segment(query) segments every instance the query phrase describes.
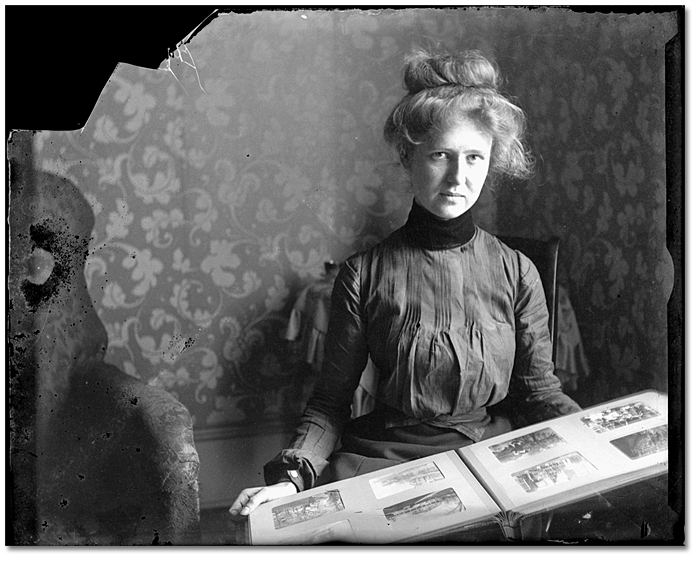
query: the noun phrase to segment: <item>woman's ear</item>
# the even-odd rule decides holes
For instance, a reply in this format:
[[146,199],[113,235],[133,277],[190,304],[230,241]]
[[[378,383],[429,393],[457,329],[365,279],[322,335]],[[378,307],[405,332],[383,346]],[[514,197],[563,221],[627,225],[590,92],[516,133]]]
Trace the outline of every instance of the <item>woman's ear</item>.
[[405,170],[409,170],[410,168],[410,164],[409,157],[407,151],[402,151],[399,155],[400,162],[402,166]]

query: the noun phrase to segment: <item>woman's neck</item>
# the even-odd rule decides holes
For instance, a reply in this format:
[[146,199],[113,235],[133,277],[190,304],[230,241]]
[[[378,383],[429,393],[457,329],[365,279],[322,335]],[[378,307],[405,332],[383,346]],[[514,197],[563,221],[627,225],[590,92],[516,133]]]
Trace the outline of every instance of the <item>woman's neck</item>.
[[413,204],[406,223],[405,228],[410,240],[415,244],[426,249],[449,249],[463,245],[471,240],[475,232],[475,228],[470,210],[453,219],[443,219],[433,214],[418,204],[414,199]]

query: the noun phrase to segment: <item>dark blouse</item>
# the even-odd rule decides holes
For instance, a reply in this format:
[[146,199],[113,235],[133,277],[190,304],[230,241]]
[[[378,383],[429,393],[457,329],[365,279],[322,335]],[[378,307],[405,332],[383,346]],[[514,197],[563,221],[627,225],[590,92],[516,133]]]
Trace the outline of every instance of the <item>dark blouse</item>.
[[385,416],[387,427],[424,423],[457,431],[478,442],[491,420],[486,408],[503,400],[508,393],[516,396],[529,423],[580,410],[579,406],[561,391],[561,384],[553,372],[547,308],[540,277],[533,263],[521,253],[507,247],[495,237],[474,226],[469,212],[453,220],[441,221],[414,203],[406,224],[372,249],[352,256],[343,264],[334,285],[322,372],[290,445],[265,467],[267,484],[277,482],[285,470],[299,470],[306,488],[311,486],[328,463],[351,413],[351,402],[369,355],[375,364],[378,380],[378,404],[392,413]]

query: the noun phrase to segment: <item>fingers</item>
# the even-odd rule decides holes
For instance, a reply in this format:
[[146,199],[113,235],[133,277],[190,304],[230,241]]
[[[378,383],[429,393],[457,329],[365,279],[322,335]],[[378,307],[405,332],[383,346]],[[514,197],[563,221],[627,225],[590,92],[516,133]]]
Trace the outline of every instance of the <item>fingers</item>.
[[257,492],[253,494],[249,497],[247,502],[240,511],[241,516],[247,516],[261,504],[270,500],[275,497],[270,497],[270,491],[268,487],[264,487]]
[[[252,496],[259,492],[259,491],[264,488],[260,487],[244,489],[234,502],[229,510],[229,513],[234,516],[240,514],[247,514],[250,512],[250,509],[246,508]],[[244,509],[246,512],[242,513]]]
[[290,482],[284,482],[269,486],[244,489],[239,495],[229,510],[229,513],[233,516],[247,516],[252,512],[261,504],[275,499],[293,494],[297,492],[296,487]]

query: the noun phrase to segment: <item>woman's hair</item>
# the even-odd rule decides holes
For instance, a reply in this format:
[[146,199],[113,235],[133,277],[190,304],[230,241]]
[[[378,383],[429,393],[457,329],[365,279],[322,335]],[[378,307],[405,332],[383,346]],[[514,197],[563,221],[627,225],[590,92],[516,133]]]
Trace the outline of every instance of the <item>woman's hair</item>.
[[455,124],[469,120],[493,137],[489,175],[491,181],[495,176],[506,175],[519,178],[526,178],[532,175],[533,160],[522,142],[525,129],[525,117],[524,112],[498,91],[501,79],[498,67],[476,50],[453,54],[447,53],[432,54],[422,49],[413,52],[406,57],[403,78],[405,88],[408,92],[393,109],[384,126],[384,136],[387,142],[396,149],[403,163],[407,162],[414,147],[428,140],[432,135],[445,131]]

